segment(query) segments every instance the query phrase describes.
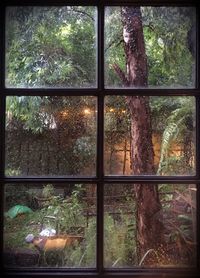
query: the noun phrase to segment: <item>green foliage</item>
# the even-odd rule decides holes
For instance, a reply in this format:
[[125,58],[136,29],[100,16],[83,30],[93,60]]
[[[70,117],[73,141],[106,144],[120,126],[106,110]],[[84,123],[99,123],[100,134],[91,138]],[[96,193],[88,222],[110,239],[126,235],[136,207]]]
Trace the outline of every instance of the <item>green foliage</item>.
[[107,267],[120,267],[129,266],[133,265],[137,263],[136,248],[136,243],[134,237],[135,230],[130,229],[131,220],[125,215],[121,215],[123,223],[117,222],[116,224],[112,216],[105,214],[104,222],[105,228],[104,232],[105,234],[105,245],[104,247],[105,263]]
[[[68,6],[69,7],[15,7],[7,9],[7,85],[13,87],[82,87],[95,85],[96,71],[95,66],[96,60],[96,49],[95,11],[93,7]],[[188,35],[195,22],[195,9],[180,7],[141,7],[147,58],[148,58],[148,72],[149,86],[190,87],[194,85],[193,71],[194,65],[192,54],[188,42]],[[82,107],[81,102],[60,100],[53,97],[13,97],[7,99],[7,114],[26,130],[39,134],[49,129],[52,123],[67,127],[72,138],[79,130],[84,131],[83,126],[77,127],[84,115],[74,111],[77,106],[81,111]],[[171,144],[175,140],[181,141],[187,130],[187,136],[191,135],[191,130],[188,130],[188,122],[192,122],[192,107],[184,97],[181,105],[181,98],[167,98],[151,97],[152,124],[155,132],[163,133],[161,157],[158,173],[165,172],[169,164],[165,158]],[[122,70],[126,73],[126,64],[123,44],[121,16],[121,12],[119,7],[106,8],[105,15],[105,78],[107,86],[121,86],[121,81],[113,70],[113,66],[116,62]],[[130,120],[124,98],[120,97],[113,104],[110,100],[107,109],[114,107],[115,111],[111,113],[106,110],[105,133],[108,142],[120,143],[125,137],[129,136]],[[73,140],[65,153],[71,162],[68,166],[70,174],[78,173],[81,166],[95,154],[95,134],[93,129],[93,137],[85,134]],[[65,110],[66,106],[72,108],[72,117],[70,121],[65,118],[58,117],[59,113]],[[171,165],[177,161],[171,157]],[[194,43],[195,38],[191,38],[190,44]],[[94,126],[90,122],[91,131]],[[8,116],[7,127],[10,123]],[[87,103],[84,97],[82,102]],[[116,129],[121,131],[116,133]]]
[[148,57],[149,75],[149,84],[153,86],[162,86],[175,87],[194,86],[193,69],[193,58],[188,46],[188,33],[192,27],[193,21],[195,18],[195,11],[191,9],[187,11],[187,8],[167,7],[153,7],[155,8],[144,7],[142,9],[144,28],[144,33],[147,57]]
[[[195,10],[182,7],[141,7],[145,43],[148,66],[148,80],[149,86],[170,87],[194,87],[194,67],[193,54],[190,50],[189,44],[195,44],[195,38],[189,38],[189,34],[195,22]],[[123,34],[121,21],[120,8],[118,7],[110,7],[106,9],[105,20],[105,35],[106,39],[105,44],[106,70],[106,85],[109,87],[122,86],[121,82],[118,78],[113,69],[113,66],[116,62],[122,70],[126,73],[126,63],[124,53],[122,35]]]
[[[191,97],[179,97],[176,101],[176,108],[169,114],[165,121],[166,126],[163,132],[162,139],[161,152],[159,166],[156,174],[162,174],[166,171],[170,174],[174,174],[174,170],[176,168],[178,170],[182,168],[184,163],[185,157],[184,155],[178,157],[174,156],[168,157],[168,152],[171,146],[174,141],[184,144],[184,138],[190,138],[191,141],[193,137],[193,128],[194,114],[193,116],[194,99]],[[187,165],[189,171],[192,172],[190,165]],[[175,163],[177,165],[174,169]],[[184,168],[184,173],[186,170]],[[171,172],[170,167],[172,170]]]
[[[63,235],[70,234],[83,236],[84,240],[79,244],[67,247],[64,251],[60,251],[46,252],[45,255],[45,265],[56,267],[56,266],[79,267],[94,267],[96,250],[96,218],[90,218],[86,226],[86,219],[83,212],[84,204],[81,200],[81,196],[86,191],[82,185],[74,185],[71,196],[66,199],[58,195],[55,195],[54,187],[48,183],[41,191],[47,197],[51,197],[45,207],[36,210],[32,213],[17,217],[13,219],[5,218],[4,233],[4,248],[7,249],[14,250],[18,248],[29,248],[35,250],[34,245],[28,245],[25,241],[26,236],[31,233],[37,237],[42,228],[56,228],[57,233]],[[81,233],[79,230],[80,226],[85,228]],[[11,192],[13,194],[12,187],[6,190]],[[55,223],[53,223],[53,217],[55,217]],[[58,225],[54,226],[57,221]]]
[[[95,24],[96,20],[95,9],[92,7],[68,7],[17,7],[9,8],[7,12],[7,51],[6,55],[7,85],[13,87],[86,87],[96,86],[96,33]],[[194,38],[189,38],[189,33],[195,22],[195,10],[191,8],[177,7],[141,7],[144,30],[144,34],[149,72],[149,86],[156,86],[181,87],[185,86],[189,87],[194,86],[194,70],[193,59],[189,44],[194,44]],[[119,7],[106,8],[105,17],[105,51],[106,71],[105,78],[107,86],[121,86],[121,82],[113,70],[113,66],[116,62],[122,70],[126,73],[126,64],[123,45],[121,16],[121,12]]]
[[26,214],[22,216],[19,216],[13,219],[8,218],[4,218],[4,248],[7,249],[14,250],[18,248],[24,248],[33,249],[33,246],[29,245],[25,242],[25,237],[30,233],[36,234],[38,233],[40,228],[41,222],[42,213],[39,211],[30,214]]
[[61,196],[57,195],[52,196],[51,199],[46,202],[46,206],[45,207],[41,209],[42,214],[44,215],[48,215],[53,216],[58,220],[59,228],[59,232],[62,233],[69,233],[71,228],[72,227],[76,227],[83,226],[85,223],[85,219],[83,215],[83,206],[79,200],[79,196],[82,189],[79,185],[76,185],[72,193],[71,197],[67,199],[63,199]]
[[44,186],[43,185],[42,196],[42,197],[47,198],[52,197],[54,194],[54,188],[52,184],[48,184]]
[[122,24],[120,18],[121,18],[120,9],[119,7],[112,7],[112,9],[108,8],[106,9],[105,16],[105,82],[108,87],[117,87],[121,85],[121,81],[114,71],[113,66],[116,62],[125,72],[125,67],[126,67],[124,51],[123,47],[123,43],[122,32],[123,34]]
[[[51,218],[46,218],[47,221],[43,221],[46,216],[55,216],[60,225],[57,230],[59,234],[66,235],[64,234],[82,235],[84,239],[81,243],[70,246],[61,251],[45,252],[45,262],[41,262],[40,266],[55,267],[95,267],[96,245],[96,217],[89,217],[86,222],[86,217],[84,213],[85,203],[82,197],[86,193],[83,185],[80,184],[70,187],[72,193],[65,199],[55,191],[46,207],[34,210],[31,214],[18,215],[15,219],[4,218],[4,249],[14,252],[20,248],[36,250],[33,245],[28,245],[25,241],[25,237],[30,233],[38,235],[42,227],[56,228]],[[115,209],[115,214],[105,212],[104,225],[104,241],[105,267],[132,267],[138,265],[139,263],[136,253],[136,233],[135,204],[133,196],[129,196],[120,203],[112,204]],[[195,236],[195,195],[192,195],[193,186],[188,186],[181,184],[164,184],[159,186],[159,193],[164,212],[164,217],[162,220],[166,228],[166,239],[168,244],[173,244],[173,247],[179,246],[178,240],[182,238],[188,246],[193,243]],[[115,186],[107,187],[106,192],[107,195],[119,194],[123,188],[123,194],[131,195],[130,186],[121,185],[117,190]],[[181,210],[174,214],[173,207],[175,201],[178,205],[183,204],[185,206],[178,206]],[[193,213],[188,212],[184,213],[181,209],[188,205]],[[175,253],[174,255],[179,257],[178,249],[173,249]],[[132,214],[126,214],[126,210],[132,210]],[[84,227],[83,231],[78,230],[80,226]],[[52,186],[47,186],[52,192]],[[41,193],[44,188],[40,188]],[[13,192],[11,187],[9,190]]]
[[94,157],[96,153],[96,151],[95,147],[93,143],[95,139],[88,136],[83,137],[79,138],[78,138],[75,143],[74,147],[73,152],[75,155],[79,156],[80,153],[82,153],[82,160],[85,161],[89,160],[90,157]]
[[[161,150],[161,154],[159,166],[157,172],[157,174],[161,174],[161,167],[162,169],[164,165],[163,164],[165,154],[166,156],[170,145],[170,141],[176,137],[179,132],[179,130],[177,124],[173,122],[169,125],[167,127],[164,131],[163,136]],[[167,161],[169,164],[169,159]]]
[[96,54],[95,45],[96,41],[95,26],[95,10],[91,7],[78,7],[30,7],[21,9],[21,7],[9,8],[7,14],[7,51],[6,55],[7,67],[7,85],[13,87],[60,87],[64,86],[69,87],[80,87],[95,86],[96,72],[95,64]]
[[12,97],[8,97],[6,103],[6,108],[8,112],[7,120],[6,125],[7,123],[7,128],[9,128],[9,124],[15,119],[19,124],[23,125],[23,129],[32,131],[34,133],[40,133],[46,129],[44,128],[48,128],[49,124],[46,120],[45,114],[42,108],[49,105],[49,101],[48,97],[43,97],[35,96],[31,97],[23,96],[18,97],[14,96]]
[[85,227],[84,240],[85,241],[75,248],[73,247],[69,249],[65,250],[64,259],[64,265],[66,265],[70,267],[75,267],[73,266],[80,267],[93,267],[95,266],[96,248],[96,220],[92,219],[91,218],[86,229]]

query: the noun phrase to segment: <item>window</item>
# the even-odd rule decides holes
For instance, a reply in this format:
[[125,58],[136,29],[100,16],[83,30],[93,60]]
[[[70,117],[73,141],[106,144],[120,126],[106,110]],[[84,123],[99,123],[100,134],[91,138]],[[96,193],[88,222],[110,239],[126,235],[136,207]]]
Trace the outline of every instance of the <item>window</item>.
[[198,276],[200,259],[199,254],[200,247],[199,228],[200,139],[199,124],[200,115],[199,48],[199,6],[192,1],[125,1],[116,0],[82,1],[55,1],[51,0],[37,1],[10,1],[1,5],[1,64],[0,111],[1,115],[0,132],[1,149],[0,153],[1,203],[1,235],[2,267],[4,274],[11,277],[18,275],[24,277],[40,276],[89,277],[133,277],[150,276],[183,277]]

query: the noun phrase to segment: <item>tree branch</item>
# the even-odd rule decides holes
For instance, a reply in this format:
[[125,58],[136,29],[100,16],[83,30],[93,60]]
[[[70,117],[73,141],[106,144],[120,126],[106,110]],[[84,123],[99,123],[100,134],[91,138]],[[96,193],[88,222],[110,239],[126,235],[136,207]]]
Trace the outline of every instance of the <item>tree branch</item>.
[[[122,43],[125,41],[122,39],[120,40],[118,37],[117,39],[112,41],[113,42],[109,42],[111,43],[106,47],[104,52],[105,52],[114,45],[116,46],[114,47],[117,47]],[[117,44],[117,40],[119,40],[118,42]]]
[[95,21],[94,17],[93,17],[88,13],[84,11],[76,9],[72,9],[73,11],[74,12],[82,14],[88,17],[93,21]]
[[129,87],[130,83],[125,74],[117,64],[115,64],[117,63],[113,64],[113,68],[116,73],[121,80],[124,86]]

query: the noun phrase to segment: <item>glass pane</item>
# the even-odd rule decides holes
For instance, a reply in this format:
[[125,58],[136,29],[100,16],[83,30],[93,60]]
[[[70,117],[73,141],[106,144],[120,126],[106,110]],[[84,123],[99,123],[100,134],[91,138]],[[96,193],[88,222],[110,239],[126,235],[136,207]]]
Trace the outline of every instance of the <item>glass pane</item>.
[[73,88],[96,87],[97,82],[96,73],[96,48],[96,42],[97,38],[96,27],[97,19],[95,7],[72,6],[56,7],[22,7],[11,7],[7,8],[6,19],[6,87],[22,88],[55,87]]
[[195,185],[160,184],[158,187],[152,184],[137,184],[133,185],[117,184],[105,185],[104,208],[105,215],[104,220],[104,233],[105,238],[104,253],[105,258],[104,262],[106,267],[113,268],[148,267],[188,267],[195,266],[196,260],[196,189]]
[[132,96],[128,97],[120,96],[108,96],[105,100],[105,169],[106,175],[175,175],[195,175],[195,112],[195,97],[156,97]]
[[96,267],[96,185],[70,184],[61,185],[51,184],[35,185],[19,184],[15,185],[9,184],[5,186],[4,215],[4,264],[8,267],[58,267],[73,268]]
[[59,176],[63,175],[80,176],[95,175],[96,171],[96,97],[60,97],[54,96],[50,97],[22,96],[20,97],[7,97],[6,128],[6,175],[11,176],[33,176],[38,175],[45,176]]
[[105,13],[105,82],[107,87],[128,87],[132,88],[143,87],[186,88],[195,87],[195,63],[196,41],[196,11],[194,7],[137,7],[129,6],[127,7],[107,7]]

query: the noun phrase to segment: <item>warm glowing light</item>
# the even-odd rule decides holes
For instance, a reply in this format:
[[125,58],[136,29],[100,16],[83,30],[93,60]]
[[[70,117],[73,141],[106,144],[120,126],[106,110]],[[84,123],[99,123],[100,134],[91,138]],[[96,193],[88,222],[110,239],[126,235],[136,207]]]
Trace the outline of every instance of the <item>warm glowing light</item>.
[[84,114],[87,115],[91,114],[91,111],[88,109],[84,109]]
[[123,111],[121,112],[125,114],[127,112],[125,110],[121,110]]
[[109,111],[111,112],[114,112],[114,109],[112,108],[111,107]]
[[68,115],[68,111],[62,111],[61,113],[62,117],[67,117]]

